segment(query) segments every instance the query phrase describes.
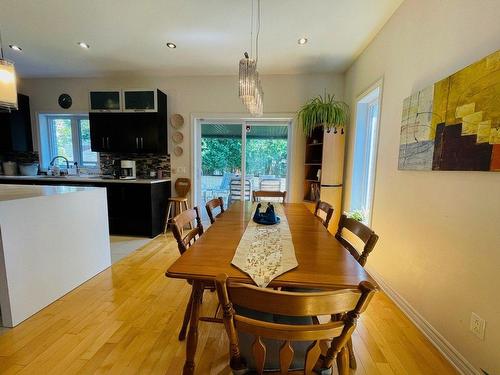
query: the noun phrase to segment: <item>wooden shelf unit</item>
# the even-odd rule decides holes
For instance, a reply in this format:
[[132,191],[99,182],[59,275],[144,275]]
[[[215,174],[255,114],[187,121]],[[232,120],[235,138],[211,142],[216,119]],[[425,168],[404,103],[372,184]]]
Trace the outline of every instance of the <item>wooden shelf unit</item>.
[[308,136],[306,141],[305,162],[304,166],[305,170],[304,191],[304,202],[315,202],[319,200],[320,188],[320,180],[318,180],[318,170],[322,170],[323,145],[323,139],[324,135],[323,128],[317,128],[309,138]]

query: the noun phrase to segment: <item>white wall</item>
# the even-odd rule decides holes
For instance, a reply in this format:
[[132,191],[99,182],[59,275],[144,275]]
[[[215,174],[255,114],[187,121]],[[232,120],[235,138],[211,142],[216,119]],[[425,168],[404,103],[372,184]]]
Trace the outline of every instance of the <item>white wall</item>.
[[[20,81],[20,92],[30,96],[30,103],[34,122],[36,112],[64,112],[57,104],[58,96],[62,93],[69,93],[73,99],[73,105],[67,112],[88,112],[88,91],[93,89],[112,88],[141,88],[156,87],[168,94],[168,114],[179,113],[184,117],[186,122],[182,130],[184,134],[183,151],[182,157],[171,156],[173,172],[178,167],[186,167],[186,174],[173,174],[172,178],[183,177],[190,177],[191,166],[191,152],[190,145],[192,124],[190,122],[192,114],[204,114],[245,113],[245,109],[238,97],[238,80],[236,76],[195,76],[191,77],[135,77],[87,78],[26,79]],[[343,98],[343,88],[344,84],[342,75],[318,75],[285,75],[263,76],[262,82],[265,95],[264,106],[265,113],[285,113],[294,114],[305,101],[314,96],[324,93],[325,89],[339,98]],[[304,139],[301,132],[298,132],[292,150],[292,164],[293,178],[290,185],[290,198],[295,201],[302,201],[304,166]]]
[[[432,172],[398,171],[399,133],[403,99],[413,93],[492,53],[500,47],[500,0],[406,0],[373,41],[346,73],[345,99],[355,109],[355,98],[380,77],[384,77],[383,95],[372,226],[380,236],[380,240],[368,263],[378,274],[470,362],[478,369],[483,368],[490,374],[500,374],[500,302],[497,279],[500,269],[500,173],[488,172]],[[349,191],[351,187],[354,134],[354,129],[350,129],[347,150],[345,202],[349,202]],[[481,341],[469,331],[470,312],[475,312],[487,320],[485,340]]]

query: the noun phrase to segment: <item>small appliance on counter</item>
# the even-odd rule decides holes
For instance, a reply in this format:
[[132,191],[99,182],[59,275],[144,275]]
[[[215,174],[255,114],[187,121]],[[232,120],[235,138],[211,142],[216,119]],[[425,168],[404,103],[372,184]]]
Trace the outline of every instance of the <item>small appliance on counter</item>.
[[5,161],[2,163],[3,167],[4,175],[9,176],[16,176],[17,174],[18,167],[16,162],[9,161]]
[[122,179],[131,180],[136,179],[136,162],[132,160],[121,160],[120,165],[120,179]]
[[36,176],[38,173],[38,163],[23,163],[19,165],[20,174],[23,176]]

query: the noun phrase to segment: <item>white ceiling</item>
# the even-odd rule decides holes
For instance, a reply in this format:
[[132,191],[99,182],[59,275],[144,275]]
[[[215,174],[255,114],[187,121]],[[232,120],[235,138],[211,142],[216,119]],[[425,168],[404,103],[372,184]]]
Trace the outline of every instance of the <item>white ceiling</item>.
[[[6,57],[14,61],[21,77],[78,77],[129,74],[152,75],[227,75],[237,73],[237,63],[244,51],[250,50],[250,32],[251,0],[0,0],[0,24]],[[259,70],[262,74],[290,74],[320,72],[343,72],[373,38],[403,0],[262,0]],[[24,49],[21,54],[9,49],[8,44],[18,44]],[[92,46],[88,51],[75,44],[83,40]],[[309,39],[308,45],[299,46],[296,41],[303,36]],[[168,40],[177,43],[177,49],[171,50],[164,45]]]

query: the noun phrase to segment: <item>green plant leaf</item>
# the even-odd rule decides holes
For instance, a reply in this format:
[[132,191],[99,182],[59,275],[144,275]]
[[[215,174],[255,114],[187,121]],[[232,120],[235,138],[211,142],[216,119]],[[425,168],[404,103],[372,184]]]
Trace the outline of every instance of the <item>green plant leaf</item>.
[[335,100],[335,96],[326,92],[324,96],[320,95],[310,100],[301,107],[297,113],[299,123],[305,135],[311,136],[315,128],[323,126],[326,129],[330,129],[336,127],[341,127],[346,128],[349,114],[349,106],[344,102]]

